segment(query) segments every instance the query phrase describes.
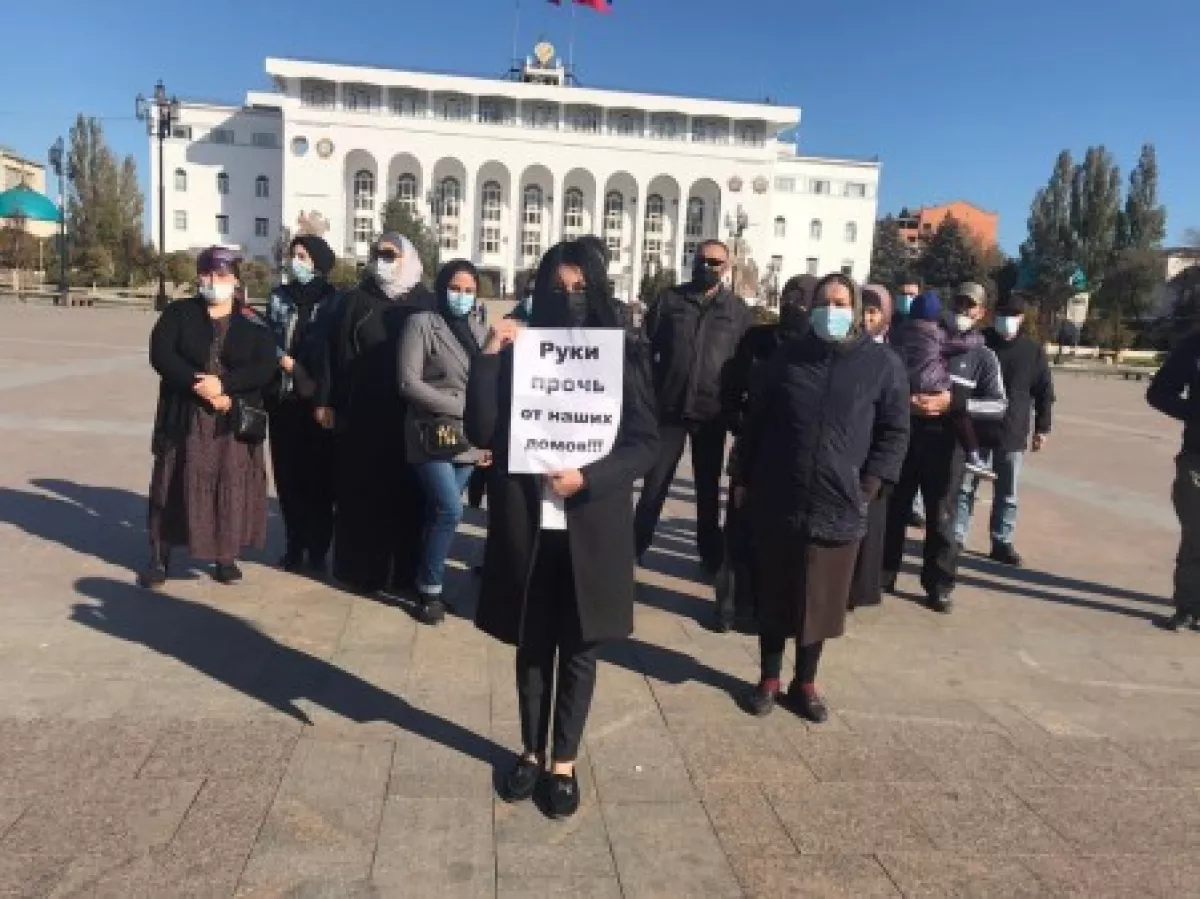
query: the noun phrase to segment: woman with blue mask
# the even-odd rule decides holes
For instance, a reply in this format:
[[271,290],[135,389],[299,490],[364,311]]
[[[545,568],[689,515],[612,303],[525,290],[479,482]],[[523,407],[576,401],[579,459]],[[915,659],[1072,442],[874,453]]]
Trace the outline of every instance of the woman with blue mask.
[[756,609],[760,635],[761,677],[743,701],[747,711],[759,716],[769,714],[780,696],[783,657],[787,638],[796,639],[796,674],[783,700],[792,711],[817,724],[827,719],[827,708],[815,684],[824,641],[843,634],[858,549],[867,529],[869,506],[885,484],[896,482],[906,453],[910,418],[907,379],[897,356],[863,329],[859,288],[844,274],[823,277],[815,288],[810,312],[811,330],[804,338],[786,343],[755,384],[741,440],[742,484],[733,497],[750,526],[756,574]]
[[399,391],[407,403],[405,426],[406,457],[415,469],[422,487],[426,503],[416,580],[420,617],[426,624],[435,625],[441,622],[447,610],[444,597],[446,561],[463,514],[462,494],[474,466],[491,462],[489,458],[469,445],[464,436],[463,419],[467,381],[472,362],[481,350],[484,334],[477,312],[478,273],[470,261],[456,260],[443,265],[435,283],[436,311],[415,313],[407,321],[399,347]]
[[291,241],[284,280],[268,299],[266,321],[276,340],[279,371],[268,399],[270,446],[273,472],[285,530],[286,550],[279,564],[287,571],[307,570],[318,574],[324,571],[333,531],[333,436],[314,419],[317,365],[314,351],[319,332],[318,324],[336,298],[336,290],[327,279],[337,259],[325,240],[315,235],[299,235]]

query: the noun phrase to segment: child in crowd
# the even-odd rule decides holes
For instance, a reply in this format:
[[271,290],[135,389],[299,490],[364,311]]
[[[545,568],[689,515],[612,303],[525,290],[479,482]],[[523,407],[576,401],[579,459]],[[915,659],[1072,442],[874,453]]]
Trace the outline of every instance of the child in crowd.
[[[892,329],[891,344],[905,365],[913,394],[937,394],[950,390],[952,386],[946,359],[984,344],[983,334],[975,330],[953,335],[943,322],[942,302],[937,293],[930,291],[919,296],[913,301],[908,317]],[[960,444],[964,449],[967,469],[970,473],[988,480],[995,480],[995,474],[982,458],[974,427],[968,415],[964,412],[951,413],[951,421]]]

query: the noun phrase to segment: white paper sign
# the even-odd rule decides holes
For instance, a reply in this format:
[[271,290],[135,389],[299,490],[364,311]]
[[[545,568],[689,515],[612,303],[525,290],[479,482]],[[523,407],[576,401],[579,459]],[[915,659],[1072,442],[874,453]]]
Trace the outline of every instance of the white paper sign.
[[622,409],[625,335],[621,329],[543,329],[524,328],[515,340],[509,470],[515,473],[546,474],[567,469],[578,469],[605,456],[613,449],[620,423]]

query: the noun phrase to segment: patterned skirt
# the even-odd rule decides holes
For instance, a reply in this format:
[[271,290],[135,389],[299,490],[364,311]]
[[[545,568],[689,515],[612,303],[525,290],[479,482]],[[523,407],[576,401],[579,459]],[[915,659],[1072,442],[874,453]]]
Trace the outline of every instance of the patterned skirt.
[[186,439],[173,443],[155,457],[149,493],[148,531],[155,556],[176,546],[186,546],[195,560],[233,562],[244,547],[263,548],[267,530],[267,488],[263,446],[246,444],[236,439],[229,428],[227,418],[196,409]]

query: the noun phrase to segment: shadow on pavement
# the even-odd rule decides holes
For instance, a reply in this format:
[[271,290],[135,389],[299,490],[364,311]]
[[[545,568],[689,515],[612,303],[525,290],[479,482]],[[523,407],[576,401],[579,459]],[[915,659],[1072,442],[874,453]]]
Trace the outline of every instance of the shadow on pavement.
[[76,581],[76,592],[94,602],[73,605],[71,620],[105,634],[150,648],[307,725],[312,723],[297,703],[302,698],[357,723],[376,721],[388,723],[494,766],[510,754],[491,740],[443,718],[420,709],[325,660],[280,643],[242,619],[202,603],[182,599],[165,592],[152,593],[109,578],[89,577]]

